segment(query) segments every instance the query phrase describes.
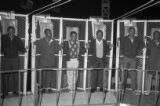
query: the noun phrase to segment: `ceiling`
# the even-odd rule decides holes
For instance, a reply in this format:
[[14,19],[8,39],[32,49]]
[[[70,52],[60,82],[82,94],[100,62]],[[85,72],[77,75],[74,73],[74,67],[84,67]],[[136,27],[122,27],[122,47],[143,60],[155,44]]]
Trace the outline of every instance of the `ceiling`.
[[[45,12],[45,13],[49,13],[53,16],[65,17],[82,18],[87,18],[91,16],[101,16],[101,0],[72,0],[71,2],[56,9]],[[48,4],[54,2],[51,0],[31,0],[33,1],[33,5],[32,9],[25,9],[21,7],[21,2],[24,0],[1,0],[0,3],[0,11],[10,11],[12,10],[16,12],[16,13],[27,14],[35,10]],[[116,18],[137,7],[145,3],[150,0],[110,0],[110,18],[112,19]],[[156,10],[160,10],[160,6],[154,6],[138,13],[129,17],[129,18],[146,19],[160,19],[159,11]]]

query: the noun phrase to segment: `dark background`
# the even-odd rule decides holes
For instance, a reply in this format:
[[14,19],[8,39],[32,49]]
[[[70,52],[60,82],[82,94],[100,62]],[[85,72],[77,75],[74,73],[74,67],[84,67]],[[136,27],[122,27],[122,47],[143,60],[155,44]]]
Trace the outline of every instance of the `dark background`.
[[[53,9],[49,11],[45,12],[45,14],[48,13],[52,15],[53,16],[63,17],[78,18],[88,18],[91,16],[101,16],[101,0],[72,0],[71,2],[53,10]],[[16,12],[16,13],[27,14],[32,11],[53,2],[52,0],[32,0],[33,2],[33,7],[30,9],[25,9],[20,6],[22,6],[22,2],[27,0],[0,0],[0,11],[10,11],[12,10]],[[149,1],[150,0],[110,0],[110,19],[112,19],[116,18],[137,7]],[[159,9],[160,11],[160,7],[159,5],[155,5],[157,6],[154,6],[129,17],[129,18],[146,19],[158,19],[160,18],[160,14]],[[159,0],[155,0],[157,1]]]

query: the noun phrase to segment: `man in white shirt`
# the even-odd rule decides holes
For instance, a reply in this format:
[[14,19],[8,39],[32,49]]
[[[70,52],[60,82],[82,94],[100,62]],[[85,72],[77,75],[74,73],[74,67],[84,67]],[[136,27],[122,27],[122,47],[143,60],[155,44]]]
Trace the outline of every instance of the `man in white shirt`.
[[90,62],[91,67],[95,68],[95,69],[91,71],[91,92],[94,92],[98,86],[99,87],[101,92],[102,90],[104,91],[108,90],[106,89],[107,87],[107,80],[104,80],[108,78],[104,78],[104,69],[96,69],[99,68],[105,68],[107,64],[106,60],[106,56],[107,54],[110,50],[109,46],[105,40],[103,40],[103,31],[101,30],[97,30],[96,35],[96,39],[92,40],[90,44],[89,53],[90,54],[92,55]]

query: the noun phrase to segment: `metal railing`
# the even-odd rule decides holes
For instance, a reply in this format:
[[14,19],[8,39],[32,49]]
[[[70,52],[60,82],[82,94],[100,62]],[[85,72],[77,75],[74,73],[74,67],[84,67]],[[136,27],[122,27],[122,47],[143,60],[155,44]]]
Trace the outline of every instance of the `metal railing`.
[[[155,105],[157,106],[157,104],[159,97],[160,96],[158,86],[159,88],[159,79],[160,71],[150,70],[132,69],[121,69],[111,68],[113,69],[107,68],[41,68],[37,69],[28,69],[14,70],[0,71],[1,78],[1,82],[3,80],[2,77],[5,74],[14,73],[18,73],[18,82],[19,80],[18,88],[19,96],[18,94],[19,100],[18,106],[22,106],[23,95],[24,93],[25,92],[21,91],[21,83],[22,85],[21,78],[21,74],[25,73],[29,70],[36,72],[35,77],[36,81],[35,79],[34,88],[35,88],[33,93],[34,99],[34,106],[41,106],[43,97],[41,77],[41,74],[37,74],[40,73],[43,71],[52,70],[56,70],[57,72],[62,71],[70,71],[76,70],[77,72],[80,71],[85,70],[89,72],[92,72],[92,70],[103,70],[103,72],[109,72],[110,69],[112,71],[110,72],[117,71],[118,71],[118,75],[119,74],[117,79],[121,79],[121,80],[118,80],[117,85],[118,83],[118,88],[114,90],[115,94],[115,97],[117,101],[116,103],[112,103],[113,105],[117,105],[120,103],[122,103],[126,92],[125,91],[126,89],[122,80],[124,76],[123,75],[124,70],[127,70],[127,72],[133,71],[133,70],[137,72],[143,72],[147,74],[149,72],[153,72],[155,76],[155,82],[156,80],[154,92],[155,94]],[[90,104],[90,101],[92,96],[90,80],[92,76],[90,78],[85,81],[88,81],[88,88],[83,92],[87,93],[88,97],[87,98],[86,105],[93,105],[95,104]],[[60,105],[59,104],[59,102],[62,92],[63,94],[63,90],[62,88],[58,90],[58,85],[56,81],[56,88],[55,92],[56,96],[56,106]],[[76,104],[75,103],[76,95],[78,91],[77,86],[77,80],[75,85],[74,90],[72,94],[72,104],[70,105],[78,105]],[[96,105],[105,105],[109,103],[105,103],[105,101],[107,93],[109,93],[113,91],[108,89],[104,92],[103,90],[103,98],[102,103]],[[145,94],[145,90],[143,89],[140,90],[140,94],[139,96],[137,105],[140,105],[142,99],[144,94]],[[2,106],[5,98],[2,98]],[[142,79],[142,82],[145,82],[145,79]],[[37,77],[39,78],[39,82],[37,81]],[[107,83],[108,85],[108,82],[102,82],[104,83],[102,84]],[[102,77],[107,77],[109,78],[109,76],[104,76]],[[110,80],[108,81],[112,81],[112,79],[108,79]],[[115,84],[117,83],[115,82],[114,82]],[[112,76],[111,78],[113,78]],[[113,84],[112,82],[111,84]],[[141,85],[143,86],[145,85]],[[141,87],[143,88],[145,87]]]

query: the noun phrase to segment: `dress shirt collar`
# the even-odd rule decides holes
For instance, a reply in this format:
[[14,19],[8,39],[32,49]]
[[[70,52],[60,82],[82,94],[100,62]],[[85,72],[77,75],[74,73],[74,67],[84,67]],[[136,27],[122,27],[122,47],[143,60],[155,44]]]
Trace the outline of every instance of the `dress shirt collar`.
[[102,44],[103,40],[100,41],[96,39],[96,41],[98,44]]

